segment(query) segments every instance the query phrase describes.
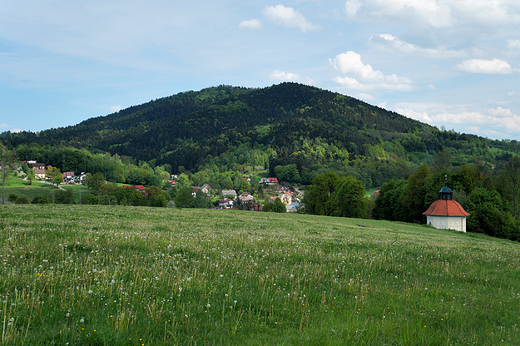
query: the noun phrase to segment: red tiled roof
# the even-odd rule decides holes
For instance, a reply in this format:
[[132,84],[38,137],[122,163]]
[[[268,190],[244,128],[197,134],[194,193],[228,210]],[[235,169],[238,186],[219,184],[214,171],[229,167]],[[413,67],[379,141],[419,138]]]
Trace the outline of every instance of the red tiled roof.
[[465,211],[461,205],[457,202],[453,200],[436,200],[422,215],[435,216],[451,216],[456,217],[469,216],[470,214]]

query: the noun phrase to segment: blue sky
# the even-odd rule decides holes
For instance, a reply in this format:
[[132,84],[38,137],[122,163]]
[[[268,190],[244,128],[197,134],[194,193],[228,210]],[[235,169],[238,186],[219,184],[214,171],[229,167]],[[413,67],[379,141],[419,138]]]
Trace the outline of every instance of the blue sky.
[[438,127],[500,139],[520,139],[520,2],[516,0],[428,0],[256,1],[208,1],[124,0],[99,1],[25,0],[3,2],[0,11],[0,132],[25,130],[36,131],[76,124],[91,117],[103,116],[123,108],[189,90],[197,90],[222,84],[251,87],[265,87],[285,81],[295,81],[348,95]]

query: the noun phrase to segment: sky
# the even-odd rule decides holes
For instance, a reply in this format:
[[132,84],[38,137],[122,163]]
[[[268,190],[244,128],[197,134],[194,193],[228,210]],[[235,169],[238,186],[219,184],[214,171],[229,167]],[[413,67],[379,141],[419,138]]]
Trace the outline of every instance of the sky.
[[520,0],[297,0],[293,1],[163,0],[87,0],[32,0],[12,1],[2,0],[0,8],[0,131],[36,131],[73,125],[90,118],[107,115],[124,108],[190,90],[197,90],[221,84],[260,88],[287,81],[298,82],[347,95],[443,129],[475,134],[494,139],[520,139]]

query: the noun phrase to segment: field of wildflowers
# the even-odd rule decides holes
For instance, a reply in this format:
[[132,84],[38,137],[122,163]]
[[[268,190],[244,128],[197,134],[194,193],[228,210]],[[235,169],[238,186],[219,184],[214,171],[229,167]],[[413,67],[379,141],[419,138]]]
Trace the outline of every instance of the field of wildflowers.
[[188,210],[117,206],[12,205],[0,207],[0,301],[1,345],[272,345],[277,344],[368,345],[520,345],[520,244],[469,233],[465,234],[402,223],[304,215],[193,209]]

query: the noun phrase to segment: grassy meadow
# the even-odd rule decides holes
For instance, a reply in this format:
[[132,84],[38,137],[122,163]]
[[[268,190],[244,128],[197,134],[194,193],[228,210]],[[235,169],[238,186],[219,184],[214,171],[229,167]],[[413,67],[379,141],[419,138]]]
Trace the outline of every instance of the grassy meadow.
[[437,230],[424,226],[378,221],[301,215],[193,209],[189,210],[119,206],[11,205],[0,207],[0,301],[1,345],[351,345],[520,345],[520,244],[479,235]]

